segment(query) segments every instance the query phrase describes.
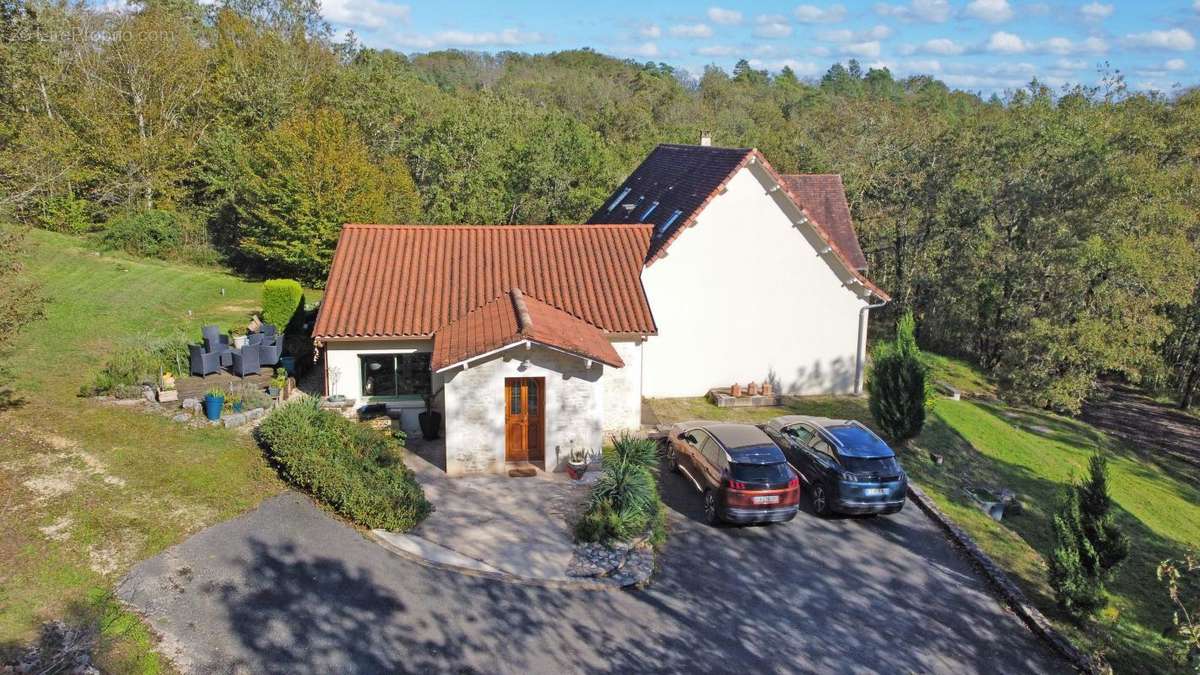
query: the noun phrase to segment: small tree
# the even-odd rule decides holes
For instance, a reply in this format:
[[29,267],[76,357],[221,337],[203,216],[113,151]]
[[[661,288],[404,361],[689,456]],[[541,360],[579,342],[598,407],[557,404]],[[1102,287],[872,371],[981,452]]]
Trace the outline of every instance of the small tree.
[[1200,673],[1200,605],[1196,605],[1193,609],[1189,610],[1182,587],[1182,581],[1186,577],[1200,572],[1200,559],[1194,551],[1189,551],[1182,560],[1167,560],[1160,563],[1157,572],[1158,580],[1166,585],[1173,608],[1173,623],[1181,641],[1178,651],[1182,661],[1191,663],[1196,673]]
[[1086,482],[1076,487],[1079,497],[1079,508],[1081,515],[1081,529],[1096,555],[1097,575],[1106,576],[1122,561],[1129,555],[1129,539],[1120,529],[1110,512],[1111,500],[1108,494],[1107,481],[1107,461],[1103,455],[1096,451],[1091,457],[1089,463],[1089,474]]
[[928,369],[921,359],[920,351],[915,338],[915,321],[909,311],[899,320],[895,342],[880,344],[874,352],[868,385],[870,411],[882,430],[894,440],[904,443],[917,436],[923,427],[929,402]]
[[1074,485],[1066,491],[1063,501],[1053,520],[1055,543],[1048,560],[1049,582],[1054,592],[1058,606],[1071,617],[1078,619],[1091,614],[1105,604],[1103,585],[1097,573],[1097,555],[1082,530],[1079,495]]
[[287,279],[272,279],[264,282],[262,289],[262,318],[264,322],[274,325],[281,331],[286,331],[294,321],[303,306],[304,298],[302,286],[298,281]]

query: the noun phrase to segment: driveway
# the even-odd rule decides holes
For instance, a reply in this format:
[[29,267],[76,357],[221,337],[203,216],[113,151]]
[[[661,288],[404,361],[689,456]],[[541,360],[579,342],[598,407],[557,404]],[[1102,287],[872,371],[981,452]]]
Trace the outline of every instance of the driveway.
[[570,672],[920,672],[925,673],[1066,672],[990,594],[924,515],[911,506],[892,518],[819,520],[803,513],[789,525],[715,530],[698,523],[699,500],[676,475],[664,477],[664,497],[672,509],[672,538],[653,586],[642,592],[567,590],[524,586],[426,568],[398,558],[292,493],[270,499],[254,512],[209,529],[135,568],[121,585],[119,596],[141,609],[185,672],[500,672],[528,674]]

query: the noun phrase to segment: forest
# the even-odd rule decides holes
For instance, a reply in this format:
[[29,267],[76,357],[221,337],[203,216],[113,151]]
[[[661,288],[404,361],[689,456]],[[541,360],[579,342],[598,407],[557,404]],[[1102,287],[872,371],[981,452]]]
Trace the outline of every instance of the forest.
[[230,268],[248,277],[287,276],[320,286],[343,222],[542,223],[583,221],[658,142],[694,143],[707,131],[716,145],[759,148],[779,171],[842,174],[873,280],[895,297],[873,324],[884,335],[904,311],[914,312],[922,347],[967,359],[994,375],[1014,400],[1075,413],[1100,378],[1123,378],[1189,407],[1200,384],[1200,91],[1149,93],[1127,89],[1119,69],[1103,67],[1098,85],[1051,89],[1036,81],[999,96],[957,91],[930,77],[895,78],[888,70],[834,63],[817,81],[753,69],[743,60],[729,73],[714,65],[697,77],[667,65],[616,59],[586,48],[549,54],[442,52],[409,55],[363,47],[352,34],[338,38],[320,16],[317,0],[148,1],[120,12],[34,0],[0,0],[0,219],[12,224],[70,233],[134,254]]

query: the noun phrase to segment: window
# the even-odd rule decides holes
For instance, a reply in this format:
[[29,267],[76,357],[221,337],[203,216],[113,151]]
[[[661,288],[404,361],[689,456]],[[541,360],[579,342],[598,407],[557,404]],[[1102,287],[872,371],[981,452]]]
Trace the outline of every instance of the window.
[[708,461],[715,467],[719,468],[724,466],[724,450],[717,441],[710,436],[706,436],[705,441],[701,448],[701,452]]
[[403,354],[377,354],[360,356],[362,375],[362,395],[366,397],[385,397],[409,395],[425,396],[431,392],[431,372],[430,367],[431,357],[430,353],[405,353]]
[[657,201],[653,201],[650,205],[642,214],[639,220],[643,222],[650,216],[660,203]]
[[677,209],[673,211],[669,218],[662,224],[657,227],[657,234],[660,236],[664,234],[682,214],[682,211]]
[[607,211],[612,212],[631,191],[631,188],[626,187],[608,206]]
[[784,428],[783,434],[791,440],[802,446],[808,446],[814,435],[812,431],[800,425],[795,425]]

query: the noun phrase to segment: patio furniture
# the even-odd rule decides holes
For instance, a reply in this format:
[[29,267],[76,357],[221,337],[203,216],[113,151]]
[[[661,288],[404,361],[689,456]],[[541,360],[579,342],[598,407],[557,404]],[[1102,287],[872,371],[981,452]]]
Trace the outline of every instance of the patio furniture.
[[205,350],[203,345],[197,344],[188,344],[190,373],[203,377],[209,374],[219,371],[221,367],[221,361],[220,354],[211,352]]
[[219,355],[220,366],[230,366],[232,362],[231,352],[233,348],[230,343],[229,335],[220,333],[219,327],[215,325],[207,325],[202,327],[203,342],[205,351]]
[[232,362],[231,369],[234,374],[243,378],[247,375],[254,375],[258,373],[261,368],[259,357],[259,350],[257,346],[252,346],[248,345],[242,349],[232,351]]
[[274,366],[279,362],[282,355],[282,345],[277,336],[272,340],[264,340],[262,344],[257,345],[259,356],[260,366]]
[[268,337],[275,337],[277,334],[277,328],[274,324],[264,323],[261,327],[262,334]]
[[247,335],[247,345],[257,346],[263,344],[263,335],[260,333],[251,333]]

